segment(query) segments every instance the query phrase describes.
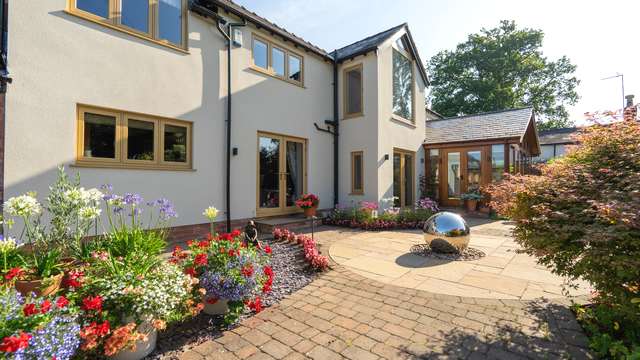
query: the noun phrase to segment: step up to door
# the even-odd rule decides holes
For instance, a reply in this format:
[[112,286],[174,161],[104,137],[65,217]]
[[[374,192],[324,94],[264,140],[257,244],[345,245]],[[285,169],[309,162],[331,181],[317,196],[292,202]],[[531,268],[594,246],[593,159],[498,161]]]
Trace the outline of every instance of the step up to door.
[[318,226],[322,224],[322,217],[316,217],[315,219],[307,218],[301,215],[292,215],[294,216],[266,218],[255,220],[256,227],[263,236],[267,236],[270,235],[274,228],[279,227],[294,231],[301,229],[310,229],[313,225]]

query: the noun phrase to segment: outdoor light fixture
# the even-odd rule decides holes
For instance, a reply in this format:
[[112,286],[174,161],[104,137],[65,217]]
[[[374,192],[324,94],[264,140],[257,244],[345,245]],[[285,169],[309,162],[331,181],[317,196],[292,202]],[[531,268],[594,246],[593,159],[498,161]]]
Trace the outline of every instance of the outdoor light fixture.
[[384,157],[385,162],[387,160],[389,160],[389,154],[385,154]]
[[236,147],[235,146],[232,150],[232,154],[233,156],[237,156],[238,154],[238,148]]

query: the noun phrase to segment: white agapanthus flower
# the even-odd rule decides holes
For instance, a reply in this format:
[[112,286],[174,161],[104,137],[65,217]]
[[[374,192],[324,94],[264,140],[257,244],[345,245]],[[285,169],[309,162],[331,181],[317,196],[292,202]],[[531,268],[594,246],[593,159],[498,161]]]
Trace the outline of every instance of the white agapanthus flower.
[[211,206],[204,210],[203,215],[209,219],[211,221],[213,221],[218,215],[218,211],[215,207]]
[[41,205],[34,196],[27,194],[14,197],[10,198],[5,202],[4,207],[5,211],[12,216],[29,217],[29,216],[38,215],[42,212],[42,207]]
[[87,189],[89,190],[84,190],[84,188],[80,188],[81,194],[82,192],[82,198],[86,205],[87,204],[93,205],[98,203],[102,200],[103,196],[103,193],[99,190],[95,188]]
[[14,238],[10,237],[8,237],[4,238],[1,234],[0,237],[0,253],[5,253],[10,251],[16,248],[17,244]]
[[85,206],[87,207],[82,207],[78,212],[79,216],[83,219],[86,220],[91,220],[95,219],[99,217],[101,213],[101,209],[96,207],[90,206]]

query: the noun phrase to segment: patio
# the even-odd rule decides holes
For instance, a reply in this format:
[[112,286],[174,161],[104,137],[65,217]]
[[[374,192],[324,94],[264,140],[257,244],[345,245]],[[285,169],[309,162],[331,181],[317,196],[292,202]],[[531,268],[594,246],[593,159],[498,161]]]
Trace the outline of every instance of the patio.
[[479,260],[465,261],[452,261],[431,258],[409,253],[411,246],[424,243],[422,231],[355,232],[341,236],[329,249],[329,254],[333,260],[355,273],[383,283],[441,294],[479,298],[530,300],[542,297],[549,299],[585,295],[590,291],[587,284],[581,282],[577,289],[562,286],[565,280],[553,274],[543,266],[537,265],[534,257],[517,253],[518,246],[510,236],[511,226],[506,222],[472,218],[468,221],[471,228],[470,247],[483,251],[487,255]]

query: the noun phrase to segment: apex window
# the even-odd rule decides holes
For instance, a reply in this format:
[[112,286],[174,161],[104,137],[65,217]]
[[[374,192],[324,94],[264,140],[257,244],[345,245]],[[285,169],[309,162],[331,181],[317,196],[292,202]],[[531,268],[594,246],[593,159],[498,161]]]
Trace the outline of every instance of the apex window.
[[344,70],[344,118],[347,118],[359,116],[363,114],[363,87],[362,64],[355,65]]
[[86,19],[118,30],[162,44],[183,49],[187,49],[187,29],[186,25],[187,5],[187,0],[68,0],[68,12]]
[[192,124],[188,122],[128,112],[81,105],[78,109],[78,150],[76,164],[82,166],[163,169],[169,170],[176,169],[190,169],[192,156],[191,151],[191,130]]
[[392,78],[393,84],[393,114],[407,120],[414,122],[413,113],[414,107],[413,100],[414,102],[413,88],[414,78],[412,62],[408,57],[408,56],[393,48],[393,74]]

